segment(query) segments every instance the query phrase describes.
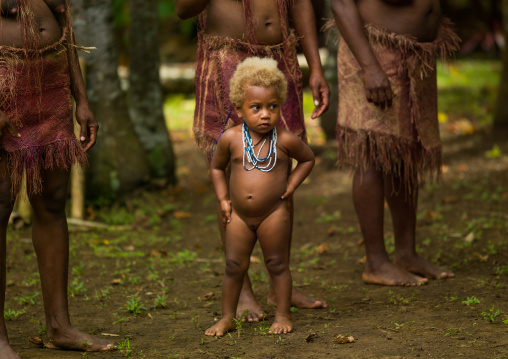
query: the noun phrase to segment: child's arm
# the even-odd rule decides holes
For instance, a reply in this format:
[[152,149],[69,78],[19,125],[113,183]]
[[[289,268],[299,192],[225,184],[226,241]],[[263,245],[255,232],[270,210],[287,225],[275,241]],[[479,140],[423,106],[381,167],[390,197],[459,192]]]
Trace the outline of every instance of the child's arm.
[[304,54],[309,65],[310,71],[309,85],[313,94],[315,108],[311,116],[313,119],[318,117],[328,110],[330,93],[328,85],[324,76],[318,50],[316,28],[313,8],[310,0],[294,0],[294,4],[290,11],[294,27],[297,33],[301,38],[300,43]]
[[290,197],[296,189],[305,179],[310,174],[315,162],[315,158],[311,149],[299,138],[291,133],[282,130],[278,135],[280,143],[283,147],[287,149],[288,156],[297,160],[298,164],[288,178],[287,183],[287,188],[285,192],[280,198],[283,199]]
[[382,69],[373,53],[363,28],[363,22],[360,17],[356,4],[354,0],[331,0],[331,5],[335,20],[341,34],[353,53],[363,71],[363,77],[367,100],[382,108],[386,105],[391,107],[392,95],[392,90],[388,78]]
[[210,0],[174,0],[176,14],[182,19],[188,19],[196,16],[206,9]]
[[220,205],[224,223],[229,223],[231,220],[231,202],[229,199],[229,192],[226,179],[225,171],[230,158],[229,144],[230,146],[229,134],[233,131],[231,130],[225,132],[217,143],[217,147],[212,159],[210,172],[210,176],[216,195],[218,201]]
[[[76,119],[81,128],[80,133],[80,140],[83,147],[84,151],[88,151],[95,143],[99,126],[92,111],[88,98],[78,58],[77,51],[75,47],[75,39],[72,31],[68,34],[67,45],[67,56],[68,60],[72,95],[76,103]],[[50,7],[55,12],[62,31],[67,27],[69,19],[67,19],[66,10],[64,6],[62,9],[62,2],[66,3],[66,0],[45,0]]]

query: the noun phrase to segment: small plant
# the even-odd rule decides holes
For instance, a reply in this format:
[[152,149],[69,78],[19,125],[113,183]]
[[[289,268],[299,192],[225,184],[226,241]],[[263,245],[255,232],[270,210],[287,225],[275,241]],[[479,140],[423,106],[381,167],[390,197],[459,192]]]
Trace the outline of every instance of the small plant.
[[448,331],[444,334],[444,337],[451,335],[456,335],[462,333],[469,334],[465,329],[457,328],[450,328],[446,330]]
[[137,295],[132,295],[125,305],[126,310],[131,313],[135,315],[138,315],[143,313],[143,312],[147,310],[147,309],[142,303],[140,299]]
[[120,324],[120,332],[122,331],[122,327],[124,323],[129,321],[129,318],[118,315],[120,314],[114,313],[113,315],[118,319],[112,323],[115,324]]
[[481,314],[483,317],[483,319],[488,320],[492,323],[494,322],[496,317],[502,314],[502,313],[499,309],[495,310],[494,311],[494,307],[493,307],[488,311],[490,312],[482,312]]
[[463,301],[462,300],[462,304],[469,306],[475,304],[480,304],[480,300],[478,299],[474,296],[470,297],[467,297],[467,299]]
[[164,293],[157,295],[157,297],[154,301],[154,308],[166,308],[167,306],[168,294],[167,296],[166,292],[162,292]]
[[26,309],[24,309],[19,311],[13,310],[9,308],[5,311],[4,312],[4,319],[7,321],[11,321],[15,319],[20,315],[25,313],[26,311]]
[[196,310],[194,310],[194,312],[195,316],[191,318],[191,321],[195,324],[196,328],[200,328],[200,325],[198,321],[199,317],[199,315],[198,315]]
[[127,357],[130,357],[132,350],[130,346],[130,343],[129,338],[124,339],[117,348],[119,350],[124,353]]
[[16,298],[15,298],[20,304],[27,305],[36,305],[39,303],[34,300],[35,296],[36,298],[40,293],[38,292],[34,293],[34,294],[26,296],[27,295],[22,295]]
[[237,330],[238,338],[240,338],[241,330],[242,330],[243,320],[244,318],[248,313],[250,311],[246,310],[242,313],[242,316],[238,319],[234,318],[232,319],[235,324]]
[[83,281],[79,282],[80,281],[76,278],[74,278],[72,282],[70,284],[68,288],[68,294],[74,297],[75,296],[80,293],[85,291],[88,290],[84,288],[84,283]]

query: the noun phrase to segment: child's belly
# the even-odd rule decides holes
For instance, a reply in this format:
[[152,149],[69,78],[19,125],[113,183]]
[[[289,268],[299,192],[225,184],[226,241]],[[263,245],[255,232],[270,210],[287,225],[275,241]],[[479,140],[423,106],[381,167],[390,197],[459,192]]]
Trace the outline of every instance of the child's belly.
[[[31,9],[33,10],[35,18],[36,28],[35,30],[39,32],[39,40],[37,46],[42,48],[58,41],[61,36],[61,31],[58,22],[49,8],[43,0],[35,0],[31,2]],[[7,46],[19,48],[23,48],[25,46],[24,39],[24,25],[18,21],[16,17],[0,17],[0,46]]]
[[[281,201],[281,197],[285,192],[287,185],[286,181],[267,181],[265,180],[256,182],[249,179],[249,181],[241,181],[241,178],[234,178],[232,175],[230,189],[230,197],[233,209],[242,217],[255,219],[263,217],[270,213],[275,207],[279,205]],[[234,186],[238,179],[242,185]]]

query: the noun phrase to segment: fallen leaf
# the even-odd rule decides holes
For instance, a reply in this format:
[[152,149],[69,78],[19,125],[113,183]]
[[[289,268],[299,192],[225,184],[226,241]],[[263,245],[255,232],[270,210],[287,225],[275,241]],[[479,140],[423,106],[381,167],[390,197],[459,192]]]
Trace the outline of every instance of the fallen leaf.
[[316,333],[309,333],[305,339],[306,342],[309,343],[314,341],[314,338],[318,337],[318,334]]
[[474,233],[472,232],[470,233],[465,237],[464,238],[463,240],[467,243],[472,243],[474,241],[475,237]]
[[327,231],[327,233],[330,237],[331,236],[335,234],[335,229],[333,225],[329,227]]
[[318,253],[321,254],[322,254],[328,251],[329,247],[328,241],[323,243],[318,246]]
[[449,172],[449,167],[446,165],[442,165],[441,170],[443,174],[445,174]]
[[334,333],[333,338],[334,336],[334,341],[340,344],[353,343],[355,339],[354,338],[353,336],[347,336],[347,337],[340,334],[336,335]]
[[214,293],[212,292],[210,292],[208,293],[202,297],[199,297],[200,300],[205,301],[209,300],[210,299],[214,296]]
[[44,342],[40,337],[34,336],[36,337],[30,337],[29,340],[31,343],[42,347],[43,345],[44,347]]
[[357,245],[360,246],[364,245],[365,241],[364,238],[360,238],[362,239],[358,240]]
[[152,249],[150,253],[150,257],[162,258],[166,258],[167,256],[167,251],[162,249]]
[[114,337],[118,337],[121,335],[109,333],[101,333],[101,335]]
[[126,247],[125,245],[124,250],[127,251],[131,252],[135,250],[135,246],[131,245],[127,246]]
[[357,260],[357,262],[355,263],[361,264],[365,264],[367,259],[366,256],[362,257],[361,259]]
[[482,255],[481,253],[475,252],[474,251],[473,256],[475,256],[479,261],[484,262],[486,262],[488,260],[489,256],[488,254]]
[[180,219],[184,219],[192,217],[190,212],[176,211],[175,211],[173,215],[175,218]]
[[259,257],[255,256],[251,256],[250,259],[250,263],[261,263],[261,259]]
[[432,211],[427,211],[426,214],[425,214],[428,219],[438,219],[442,218],[442,217],[441,213]]
[[122,283],[122,279],[116,278],[112,280],[111,283],[113,285],[118,285]]
[[458,166],[457,164],[456,171],[460,173],[466,172],[470,169],[469,168],[467,164],[459,164]]
[[458,197],[452,196],[448,196],[444,198],[440,201],[443,203],[454,203],[458,201]]

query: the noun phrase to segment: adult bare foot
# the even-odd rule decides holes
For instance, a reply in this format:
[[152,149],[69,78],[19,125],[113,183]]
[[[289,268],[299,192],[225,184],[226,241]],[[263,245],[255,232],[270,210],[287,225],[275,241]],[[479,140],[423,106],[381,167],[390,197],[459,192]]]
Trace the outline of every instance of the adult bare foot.
[[[236,312],[236,319],[238,320],[242,319],[242,322],[248,321],[249,322],[254,322],[258,321],[266,316],[266,314],[256,300],[252,291],[248,292],[242,289],[239,299]],[[244,316],[245,310],[247,312]]]
[[408,272],[405,270],[389,262],[385,262],[374,269],[367,264],[362,275],[362,277],[365,283],[382,285],[393,286],[419,286],[427,282],[427,279]]
[[48,333],[48,337],[45,346],[50,349],[63,350],[74,350],[90,352],[108,351],[114,349],[115,345],[112,341],[104,339],[99,339],[84,333],[75,328],[71,327],[70,329],[66,330],[53,331],[52,334]]
[[269,334],[286,334],[292,332],[293,328],[292,320],[290,315],[276,314],[275,316],[275,320],[271,327],[269,331]]
[[205,335],[209,336],[213,336],[222,337],[225,333],[234,329],[235,329],[235,323],[230,319],[226,318],[222,318],[220,321],[205,331]]
[[6,341],[0,341],[0,358],[5,359],[20,359],[20,358],[14,351]]
[[[327,304],[324,300],[316,298],[309,296],[304,293],[293,287],[292,292],[291,305],[297,308],[302,309],[322,309],[327,308]],[[271,287],[267,300],[268,304],[276,306],[276,300],[275,293]]]
[[394,263],[403,268],[409,272],[431,279],[437,279],[450,278],[456,276],[453,272],[446,268],[438,266],[417,256],[410,257],[395,258]]

